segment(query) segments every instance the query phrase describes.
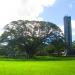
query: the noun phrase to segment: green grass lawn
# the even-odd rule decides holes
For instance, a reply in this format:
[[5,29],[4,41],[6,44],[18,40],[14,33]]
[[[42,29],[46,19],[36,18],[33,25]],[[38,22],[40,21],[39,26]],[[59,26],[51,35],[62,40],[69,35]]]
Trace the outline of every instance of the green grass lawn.
[[11,61],[6,60],[8,61],[4,60],[0,60],[0,75],[75,75],[75,60],[57,60],[53,61],[53,60],[48,61],[50,60],[46,61],[19,61],[13,60],[15,61],[9,60]]

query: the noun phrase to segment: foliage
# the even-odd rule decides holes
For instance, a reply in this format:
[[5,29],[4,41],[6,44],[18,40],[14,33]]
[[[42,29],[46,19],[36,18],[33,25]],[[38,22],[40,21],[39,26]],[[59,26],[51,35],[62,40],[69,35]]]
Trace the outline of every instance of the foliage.
[[73,41],[72,46],[74,50],[75,48],[75,41]]
[[[9,57],[15,57],[21,55],[25,56],[26,58],[30,58],[35,55],[38,51],[42,50],[43,51],[51,50],[55,49],[60,50],[62,49],[59,49],[63,47],[62,39],[63,40],[62,38],[63,36],[62,32],[59,27],[58,27],[54,24],[49,22],[39,21],[27,21],[20,20],[16,21],[13,21],[8,24],[4,27],[5,31],[4,32],[0,38],[1,45],[3,43],[3,46],[5,47],[4,51],[5,49],[5,54]],[[59,45],[56,44],[57,42]],[[5,44],[6,42],[6,45],[4,45]],[[60,45],[61,44],[61,47]]]

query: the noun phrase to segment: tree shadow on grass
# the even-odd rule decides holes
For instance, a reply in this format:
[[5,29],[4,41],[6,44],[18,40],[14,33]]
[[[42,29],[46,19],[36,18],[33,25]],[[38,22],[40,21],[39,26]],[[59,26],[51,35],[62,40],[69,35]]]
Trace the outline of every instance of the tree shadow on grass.
[[75,57],[68,57],[64,56],[66,57],[41,57],[35,58],[35,60],[40,61],[66,61],[75,60]]
[[75,60],[75,57],[56,57],[44,56],[36,56],[38,57],[34,57],[30,59],[20,58],[6,58],[4,57],[0,58],[0,61],[68,61]]

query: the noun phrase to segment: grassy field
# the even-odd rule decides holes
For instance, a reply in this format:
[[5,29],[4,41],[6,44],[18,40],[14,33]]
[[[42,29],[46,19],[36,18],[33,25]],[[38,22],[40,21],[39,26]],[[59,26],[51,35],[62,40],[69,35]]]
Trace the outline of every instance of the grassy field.
[[41,61],[25,61],[19,60],[21,61],[13,60],[8,61],[10,60],[0,60],[0,75],[75,75],[75,60],[74,59],[72,60],[54,60],[56,61],[52,60],[44,61],[45,60]]

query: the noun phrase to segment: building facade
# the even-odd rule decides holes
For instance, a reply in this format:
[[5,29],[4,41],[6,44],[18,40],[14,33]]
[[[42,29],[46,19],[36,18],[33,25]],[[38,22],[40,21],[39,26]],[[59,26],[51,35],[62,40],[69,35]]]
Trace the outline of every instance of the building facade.
[[65,16],[64,19],[64,33],[66,45],[67,52],[68,50],[69,54],[72,48],[72,35],[71,22],[71,16]]

